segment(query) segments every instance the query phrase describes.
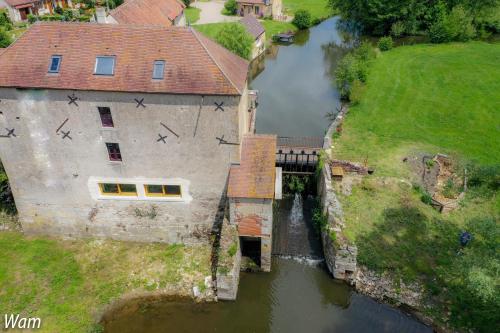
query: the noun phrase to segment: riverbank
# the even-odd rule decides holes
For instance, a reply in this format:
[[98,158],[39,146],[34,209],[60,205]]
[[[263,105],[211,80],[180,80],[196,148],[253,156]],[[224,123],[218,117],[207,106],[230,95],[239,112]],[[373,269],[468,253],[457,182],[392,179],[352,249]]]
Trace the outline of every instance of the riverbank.
[[[376,172],[356,182],[337,184],[337,190],[344,212],[345,222],[344,235],[358,246],[358,264],[365,267],[357,282],[365,285],[360,290],[369,295],[395,304],[404,303],[432,318],[436,327],[484,332],[491,330],[490,324],[499,320],[500,297],[498,291],[500,257],[495,249],[498,245],[500,206],[498,187],[500,156],[498,131],[500,100],[500,71],[497,65],[500,45],[476,42],[456,44],[404,46],[381,54],[370,67],[365,91],[359,103],[352,107],[333,143],[333,154],[335,158],[367,163]],[[449,154],[450,169],[431,183],[420,174],[427,170],[432,174],[436,161],[431,158],[437,153]],[[429,205],[428,192],[456,198],[457,203],[449,213],[440,213]],[[466,246],[461,246],[459,237],[463,231],[468,231],[474,239]],[[469,185],[464,187],[464,171]],[[467,187],[467,192],[459,195]]]
[[198,287],[201,292],[206,291],[205,278],[211,275],[210,246],[187,247],[179,245],[129,243],[106,240],[62,240],[43,237],[26,237],[19,232],[3,231],[0,235],[0,309],[5,313],[18,313],[32,317],[40,317],[42,321],[40,332],[89,332],[109,305],[127,295],[137,296],[144,295],[174,295],[193,299],[193,287]]

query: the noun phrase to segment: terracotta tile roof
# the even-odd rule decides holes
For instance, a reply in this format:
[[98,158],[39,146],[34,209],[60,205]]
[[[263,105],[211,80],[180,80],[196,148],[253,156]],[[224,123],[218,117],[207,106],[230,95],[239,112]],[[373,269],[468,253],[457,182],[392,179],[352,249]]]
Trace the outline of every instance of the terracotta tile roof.
[[0,48],[0,55],[7,49],[4,48]]
[[[183,94],[228,95],[240,95],[245,88],[248,69],[248,62],[189,28],[177,27],[170,28],[108,24],[71,23],[55,22],[40,22],[35,24],[16,41],[4,51],[0,57],[0,67],[2,71],[0,78],[0,87],[70,89],[79,90],[112,91]],[[98,76],[93,74],[97,55],[112,55],[116,57],[115,71],[113,76]],[[153,64],[155,60],[166,60],[164,80],[152,80]],[[62,55],[59,75],[47,74],[51,55]]]
[[261,23],[252,15],[248,15],[239,21],[246,27],[246,30],[256,39],[264,33],[265,33],[265,30]]
[[262,199],[266,198],[270,199],[274,198],[275,188],[275,165],[276,143],[277,137],[274,135],[245,135],[242,142],[240,165],[232,166],[230,172],[228,190],[228,197],[235,198],[258,198]]
[[173,25],[172,21],[182,14],[185,7],[185,5],[177,0],[129,0],[110,12],[110,15],[120,24],[139,24],[169,26]]
[[[265,0],[237,0],[238,3],[242,3],[257,4],[265,4]],[[270,1],[269,4],[271,3]]]
[[39,1],[37,0],[5,0],[5,1],[9,6],[14,7],[26,4],[30,4]]

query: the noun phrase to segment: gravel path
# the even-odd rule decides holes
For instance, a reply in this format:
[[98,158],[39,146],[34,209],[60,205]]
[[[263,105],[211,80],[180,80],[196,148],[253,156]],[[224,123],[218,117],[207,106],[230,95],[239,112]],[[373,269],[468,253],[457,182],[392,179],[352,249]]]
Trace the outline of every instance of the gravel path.
[[227,16],[220,14],[224,6],[224,1],[214,1],[216,0],[205,2],[199,0],[191,4],[194,7],[201,9],[200,18],[196,23],[197,24],[217,23],[222,22],[231,22],[237,21],[241,18],[237,16]]

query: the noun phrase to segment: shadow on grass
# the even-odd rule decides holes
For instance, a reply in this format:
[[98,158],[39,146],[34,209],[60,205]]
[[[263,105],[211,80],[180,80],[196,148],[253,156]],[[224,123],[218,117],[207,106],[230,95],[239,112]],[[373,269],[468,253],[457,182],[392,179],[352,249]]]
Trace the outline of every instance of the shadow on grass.
[[449,312],[450,324],[461,328],[468,327],[478,332],[491,332],[492,327],[498,327],[500,302],[499,283],[500,261],[498,248],[500,231],[495,217],[481,217],[467,222],[467,230],[473,234],[473,241],[463,249],[460,245],[459,238],[461,230],[458,226],[442,218],[430,218],[417,207],[404,204],[398,207],[385,209],[380,223],[376,224],[371,232],[358,238],[359,262],[372,270],[391,273],[398,282],[400,277],[405,282],[419,281],[425,288],[427,297],[435,306],[431,314],[438,318],[445,318],[444,314]]

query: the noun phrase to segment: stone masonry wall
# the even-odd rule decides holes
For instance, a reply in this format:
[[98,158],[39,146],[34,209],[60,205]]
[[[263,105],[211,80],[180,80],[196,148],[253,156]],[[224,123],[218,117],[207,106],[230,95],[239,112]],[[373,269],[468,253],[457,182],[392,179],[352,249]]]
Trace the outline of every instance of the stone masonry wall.
[[[355,283],[355,275],[357,268],[357,247],[349,244],[343,235],[342,230],[344,226],[343,213],[341,205],[335,193],[331,183],[331,173],[329,160],[328,157],[321,172],[318,181],[318,194],[323,212],[327,218],[327,225],[321,232],[321,236],[325,259],[328,268],[335,278],[345,280],[351,283]],[[347,111],[347,108],[337,115],[336,119],[331,124],[325,136],[323,147],[327,154],[325,155],[330,156],[330,151],[332,144],[332,137],[334,132],[341,122]]]
[[[231,143],[240,142],[242,135],[248,131],[248,114],[246,96],[204,96],[77,91],[0,89],[0,129],[15,129],[15,136],[0,138],[0,156],[10,181],[23,229],[26,233],[59,235],[69,237],[106,237],[122,240],[150,242],[189,243],[204,242],[223,200],[230,164],[239,161],[239,146],[220,144],[217,136]],[[105,197],[99,194],[97,182],[136,183],[139,197]],[[179,184],[182,188],[182,198],[156,198],[143,196],[145,183]],[[108,157],[105,142],[119,143],[123,162],[111,162]],[[98,107],[110,107],[115,127],[107,128],[101,125]],[[216,111],[215,103],[224,103],[224,111]],[[75,106],[68,97],[73,95],[78,98]],[[138,105],[133,99],[143,100],[145,107]],[[69,132],[70,138],[63,138],[62,131]],[[165,144],[158,138],[166,135]],[[56,132],[66,119],[66,123]]]

